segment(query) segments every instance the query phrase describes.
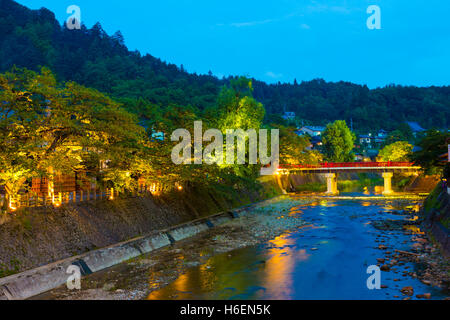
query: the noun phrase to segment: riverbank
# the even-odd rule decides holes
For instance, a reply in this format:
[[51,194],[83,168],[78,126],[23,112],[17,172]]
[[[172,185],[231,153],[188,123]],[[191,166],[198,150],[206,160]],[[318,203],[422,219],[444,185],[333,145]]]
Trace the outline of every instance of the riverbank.
[[[206,231],[193,237],[178,242],[150,254],[143,255],[110,269],[90,275],[82,280],[82,291],[70,291],[64,286],[34,298],[37,299],[68,299],[72,300],[99,299],[117,300],[146,299],[150,293],[164,287],[173,281],[189,268],[200,265],[218,254],[224,254],[240,248],[248,247],[277,237],[288,229],[313,227],[307,224],[291,211],[292,201],[288,196],[280,196],[276,202],[251,210],[244,210],[239,213],[239,218],[222,225]],[[296,200],[297,204],[305,204],[315,200]]]
[[59,208],[47,207],[25,209],[3,217],[0,221],[0,278],[8,276],[98,249],[106,247],[177,225],[273,197],[281,193],[275,182],[269,179],[261,182],[259,188],[238,189],[220,185],[215,188],[195,187],[185,188],[184,190],[158,196],[153,196],[118,198],[113,201],[103,200],[86,203],[71,204]]
[[445,189],[439,184],[428,197],[425,201],[421,213],[421,217],[424,226],[433,242],[439,246],[442,254],[448,258],[450,258],[450,196],[446,188]]
[[[65,286],[35,298],[42,299],[172,299],[192,298],[198,284],[208,292],[222,272],[238,275],[243,272],[233,261],[242,259],[243,253],[265,244],[276,256],[252,262],[252,258],[245,256],[243,264],[251,266],[251,272],[268,272],[266,277],[289,276],[280,273],[296,259],[308,261],[313,257],[325,253],[330,240],[339,235],[318,221],[325,219],[330,223],[325,210],[337,210],[342,200],[334,200],[318,196],[305,198],[297,197],[287,197],[280,201],[244,214],[239,218],[190,238],[96,274],[91,275],[83,279],[81,291],[68,291]],[[364,200],[343,200],[347,204],[358,203],[365,208],[386,208],[379,217],[372,217],[372,213],[347,213],[332,224],[349,223],[364,226],[371,226],[363,233],[373,241],[372,245],[375,249],[367,252],[367,264],[378,264],[383,270],[383,289],[376,295],[391,299],[415,299],[441,296],[437,283],[415,282],[414,271],[418,276],[417,262],[409,261],[402,261],[395,249],[416,254],[418,249],[416,243],[423,241],[413,227],[417,227],[410,219],[393,211],[408,204],[414,204],[408,211],[414,213],[420,201],[396,199],[368,199]],[[388,219],[405,220],[410,229],[403,229],[403,223],[399,230],[384,230],[376,224]],[[345,255],[339,254],[341,258],[334,267],[345,273]],[[297,233],[300,249],[296,249],[289,237]],[[352,263],[349,267],[365,273],[365,269]],[[411,297],[405,288],[413,286],[416,294]],[[345,239],[348,232],[343,232],[338,234]],[[227,298],[230,293],[227,289],[222,298]],[[316,210],[326,215],[319,219],[322,215],[317,216]],[[227,285],[237,286],[225,283],[216,285],[220,287]],[[317,265],[317,273],[324,266]],[[352,238],[350,243],[360,243]],[[358,281],[365,286],[365,280]],[[234,276],[229,279],[234,284]],[[314,234],[322,234],[321,238]],[[315,293],[311,292],[310,299]]]

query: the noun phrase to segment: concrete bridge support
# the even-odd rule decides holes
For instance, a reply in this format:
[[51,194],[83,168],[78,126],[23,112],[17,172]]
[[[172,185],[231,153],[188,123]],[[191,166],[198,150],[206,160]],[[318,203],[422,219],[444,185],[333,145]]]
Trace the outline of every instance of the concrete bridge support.
[[385,172],[381,174],[384,179],[384,188],[383,195],[389,195],[393,193],[392,186],[392,181],[393,173],[391,172]]
[[327,190],[326,194],[329,195],[335,195],[339,194],[339,192],[337,186],[337,177],[336,173],[328,173],[324,175],[327,179]]

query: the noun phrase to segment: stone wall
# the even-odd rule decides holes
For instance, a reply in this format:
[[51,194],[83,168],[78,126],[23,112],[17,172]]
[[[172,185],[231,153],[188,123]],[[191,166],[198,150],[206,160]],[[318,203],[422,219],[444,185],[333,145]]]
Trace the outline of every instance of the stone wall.
[[431,236],[440,246],[444,255],[450,258],[450,232],[449,228],[450,222],[450,196],[447,192],[446,187],[445,189],[440,185],[438,185],[425,201],[422,211],[423,224]]
[[263,183],[263,189],[258,191],[235,190],[230,187],[222,189],[190,188],[162,196],[133,197],[116,199],[112,201],[100,200],[94,202],[71,204],[58,208],[48,207],[25,209],[17,212],[13,215],[3,216],[0,222],[0,278],[16,273],[64,259],[131,239],[220,212],[268,198],[280,193],[273,181],[267,181]]

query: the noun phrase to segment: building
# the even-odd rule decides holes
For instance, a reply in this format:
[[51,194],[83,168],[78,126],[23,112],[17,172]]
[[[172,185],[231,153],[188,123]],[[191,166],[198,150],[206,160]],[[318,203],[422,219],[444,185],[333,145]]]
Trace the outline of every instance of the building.
[[373,137],[372,136],[371,134],[366,134],[368,135],[360,135],[359,138],[360,144],[366,144],[370,145],[372,142]]
[[155,141],[155,140],[164,141],[164,132],[156,132],[151,134],[151,139]]
[[387,131],[386,131],[382,129],[376,134],[376,135],[374,139],[375,141],[375,143],[382,143],[387,139],[388,135]]
[[373,135],[371,133],[364,135],[359,135],[359,138],[360,144],[372,145],[373,144],[380,144],[384,142],[388,136],[387,132],[384,130],[380,130],[377,134]]
[[303,135],[307,134],[311,136],[311,137],[320,136],[321,136],[323,132],[325,129],[325,127],[319,126],[305,126],[301,128],[296,132],[299,135]]
[[407,122],[407,123],[411,129],[413,133],[414,137],[416,137],[418,133],[420,133],[426,131],[425,129],[420,126],[417,122]]

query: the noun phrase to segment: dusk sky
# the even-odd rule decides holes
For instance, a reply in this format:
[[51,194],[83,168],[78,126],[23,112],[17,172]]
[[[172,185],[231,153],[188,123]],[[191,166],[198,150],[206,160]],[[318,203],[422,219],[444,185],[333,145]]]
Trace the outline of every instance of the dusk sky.
[[[241,0],[167,0],[163,1],[121,0],[19,0],[18,2],[33,9],[45,7],[54,12],[61,23],[67,19],[66,9],[70,4],[81,7],[82,22],[88,27],[99,21],[109,35],[120,29],[130,50],[138,50],[143,54],[148,53],[165,61],[184,66],[189,72],[206,73],[210,70],[217,76],[230,75],[245,75],[269,82],[292,82],[295,78],[299,81],[320,78],[330,81],[344,80],[367,85],[372,88],[393,83],[407,85],[427,86],[432,85],[450,85],[450,1],[442,0]],[[369,30],[365,24],[369,16],[366,12],[368,5],[378,5],[381,9],[381,30]]]

